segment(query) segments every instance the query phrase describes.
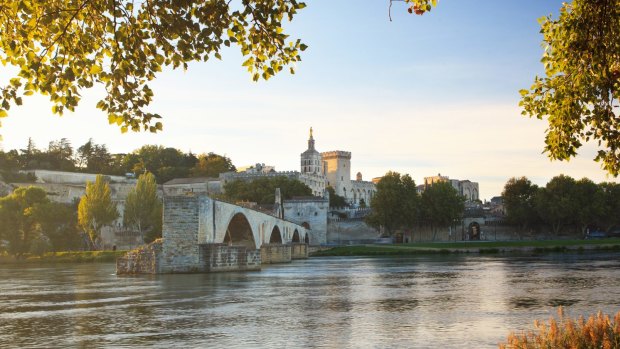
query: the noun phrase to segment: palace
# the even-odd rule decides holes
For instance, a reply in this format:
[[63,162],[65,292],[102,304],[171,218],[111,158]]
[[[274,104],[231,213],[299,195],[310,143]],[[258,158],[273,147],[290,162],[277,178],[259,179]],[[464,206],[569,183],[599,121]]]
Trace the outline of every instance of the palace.
[[355,179],[351,180],[351,152],[341,151],[330,151],[321,153],[316,150],[311,127],[308,142],[308,149],[300,154],[300,171],[275,171],[275,167],[258,164],[241,172],[229,172],[220,174],[220,187],[223,188],[224,184],[230,181],[239,180],[251,181],[259,177],[270,177],[283,176],[300,181],[305,184],[311,189],[314,196],[324,197],[327,187],[332,187],[337,195],[344,197],[349,204],[356,207],[369,204],[376,191],[376,186],[373,182],[363,181],[362,174],[358,172]]
[[356,176],[355,180],[351,180],[351,152],[341,151],[331,151],[320,153],[316,150],[315,145],[312,128],[310,128],[310,135],[308,141],[308,149],[300,155],[301,176],[306,176],[311,179],[310,183],[303,180],[312,190],[320,192],[321,188],[332,187],[337,195],[344,197],[348,203],[354,206],[358,206],[362,204],[369,204],[376,191],[376,187],[373,182],[363,181],[362,175],[359,171]]

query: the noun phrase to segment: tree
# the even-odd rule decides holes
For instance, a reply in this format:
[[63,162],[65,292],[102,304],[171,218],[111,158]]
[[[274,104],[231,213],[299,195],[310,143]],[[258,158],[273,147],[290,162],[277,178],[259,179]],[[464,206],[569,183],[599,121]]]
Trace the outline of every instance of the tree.
[[192,169],[190,174],[194,177],[218,177],[220,173],[232,171],[236,171],[236,169],[232,162],[228,157],[219,155],[211,152],[207,154],[202,154],[198,156],[197,161],[195,165]]
[[77,167],[83,169],[87,172],[93,173],[110,174],[114,173],[113,159],[105,144],[96,144],[91,137],[86,143],[78,148],[76,155]]
[[185,154],[179,150],[174,148],[152,145],[145,145],[124,157],[123,162],[123,166],[126,172],[132,172],[137,175],[147,172],[153,173],[160,184],[164,183],[174,178],[188,177],[191,169],[195,164],[196,158],[191,154]]
[[[146,111],[154,95],[148,84],[164,67],[187,68],[190,61],[206,61],[213,57],[220,59],[222,46],[238,45],[243,56],[249,57],[242,64],[252,75],[253,80],[268,79],[290,65],[301,60],[300,53],[308,47],[299,40],[290,40],[283,28],[284,20],[292,21],[297,12],[305,7],[305,3],[294,0],[273,0],[236,2],[217,0],[207,2],[194,0],[182,1],[153,0],[136,2],[128,0],[108,1],[75,0],[38,2],[27,0],[0,0],[3,29],[0,33],[0,60],[20,70],[7,86],[0,88],[0,118],[5,117],[12,104],[21,105],[23,97],[37,92],[49,96],[54,113],[62,114],[65,109],[73,111],[80,101],[80,92],[97,84],[105,86],[106,96],[97,103],[97,107],[107,113],[109,123],[119,125],[122,132],[145,130],[156,132],[162,129],[162,122],[154,122],[160,115]],[[422,14],[436,6],[437,0],[403,0],[409,4],[409,13]]]
[[541,18],[541,32],[544,37],[543,46],[545,50],[541,61],[544,65],[545,77],[536,77],[529,90],[521,90],[523,114],[540,119],[547,118],[549,125],[546,131],[545,150],[551,159],[567,160],[576,155],[584,141],[594,140],[598,142],[599,150],[595,160],[602,162],[602,167],[614,176],[620,174],[620,120],[618,106],[620,96],[620,0],[575,0],[571,3],[563,3],[558,20],[550,16]]
[[93,247],[96,246],[95,243],[100,236],[100,231],[103,226],[111,224],[118,216],[116,205],[112,202],[110,188],[102,175],[97,175],[95,182],[87,182],[85,193],[81,198],[78,207],[78,223],[84,231],[88,233]]
[[67,138],[63,138],[57,141],[52,141],[49,143],[48,150],[46,155],[46,159],[49,164],[49,168],[55,170],[68,171],[72,171],[75,169],[75,165],[73,161],[73,148],[70,142]]
[[536,208],[536,197],[538,190],[538,186],[532,184],[530,180],[525,177],[517,178],[513,177],[508,180],[502,193],[503,202],[506,209],[507,221],[518,226],[521,231],[525,230],[527,227],[531,227],[538,219],[538,214]]
[[574,218],[580,227],[581,232],[585,234],[588,227],[597,224],[605,214],[605,200],[604,193],[601,187],[587,178],[583,178],[578,181],[576,181],[573,195],[574,203],[577,206]]
[[56,251],[71,250],[79,247],[82,241],[77,228],[77,206],[53,202],[46,202],[36,206],[33,211],[33,216],[40,227],[41,234],[45,236],[49,241],[51,245],[51,250]]
[[376,187],[377,191],[372,200],[371,204],[372,212],[367,216],[366,221],[369,225],[378,228],[383,226],[390,236],[398,229],[402,227],[411,227],[415,222],[418,215],[418,207],[419,199],[416,188],[415,183],[408,174],[400,175],[399,173],[390,171],[378,182]]
[[334,188],[330,186],[327,186],[326,190],[328,191],[329,195],[329,207],[343,207],[348,206],[348,205],[345,198],[344,197],[337,194],[336,193]]
[[37,206],[48,202],[45,191],[39,187],[30,186],[17,188],[11,195],[0,198],[0,239],[8,240],[9,244],[8,249],[10,253],[18,257],[29,251],[31,242],[38,236],[37,225],[33,212]]
[[620,226],[620,184],[608,182],[600,183],[599,186],[603,192],[604,202],[604,213],[599,219],[599,224],[607,230],[608,230],[615,226]]
[[237,180],[226,183],[224,186],[225,195],[228,200],[237,201],[248,201],[255,202],[259,204],[272,204],[275,200],[275,189],[280,188],[281,194],[283,199],[290,199],[294,196],[308,196],[312,195],[311,189],[303,183],[296,180],[283,176],[278,176],[274,177],[264,177],[258,178],[252,181],[247,181]]
[[539,191],[536,200],[536,204],[539,215],[551,228],[554,234],[557,236],[562,228],[575,222],[575,218],[579,209],[575,195],[575,180],[571,177],[563,175],[559,175],[552,178],[543,189]]
[[161,236],[162,228],[162,204],[160,200],[157,196],[157,185],[154,175],[148,172],[139,176],[136,186],[128,194],[125,202],[124,221],[124,225],[138,230],[141,235],[145,236],[145,242],[150,242]]
[[3,29],[0,33],[0,59],[2,63],[16,67],[19,71],[7,86],[0,89],[0,117],[6,116],[11,104],[22,105],[22,96],[39,93],[49,96],[53,113],[62,114],[65,109],[73,111],[80,101],[82,90],[103,84],[107,95],[97,103],[97,107],[107,113],[109,122],[121,126],[121,132],[145,130],[155,132],[162,129],[162,123],[154,122],[160,115],[146,111],[154,95],[148,84],[166,66],[187,68],[191,61],[206,61],[212,57],[221,58],[220,51],[223,46],[238,45],[243,55],[248,57],[243,64],[256,80],[269,78],[282,70],[288,65],[301,60],[299,53],[307,47],[298,40],[290,40],[283,30],[283,19],[293,20],[294,15],[306,5],[295,0],[246,1],[231,3],[225,0],[203,1],[173,1],[155,0],[134,2],[129,0],[105,1],[74,0],[40,2],[27,0],[0,0]]
[[21,153],[20,160],[20,164],[22,168],[28,168],[31,163],[40,152],[36,147],[36,146],[33,140],[29,137],[27,145],[25,149],[21,149],[20,152]]
[[421,197],[421,214],[424,221],[430,225],[433,232],[433,240],[435,239],[437,228],[443,226],[450,226],[458,219],[462,217],[464,210],[464,197],[459,194],[457,190],[448,182],[433,183],[433,184],[425,189]]

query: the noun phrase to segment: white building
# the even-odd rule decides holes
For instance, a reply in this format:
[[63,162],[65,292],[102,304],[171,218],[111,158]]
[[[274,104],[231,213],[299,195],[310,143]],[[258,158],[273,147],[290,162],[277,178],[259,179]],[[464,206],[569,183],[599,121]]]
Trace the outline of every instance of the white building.
[[350,204],[357,206],[362,203],[369,205],[372,198],[376,191],[376,187],[373,182],[363,181],[362,174],[358,172],[355,180],[351,180],[351,152],[343,151],[331,151],[320,153],[315,149],[315,142],[311,128],[308,143],[308,149],[301,154],[300,159],[302,175],[310,176],[315,184],[322,185],[324,190],[327,187],[332,187],[337,195],[344,197]]

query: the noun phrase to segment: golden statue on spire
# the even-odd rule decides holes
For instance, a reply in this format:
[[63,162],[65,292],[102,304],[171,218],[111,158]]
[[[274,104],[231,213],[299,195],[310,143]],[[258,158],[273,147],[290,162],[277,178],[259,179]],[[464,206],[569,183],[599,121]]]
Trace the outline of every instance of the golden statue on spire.
[[311,126],[310,128],[310,138],[314,137],[313,136],[313,130]]

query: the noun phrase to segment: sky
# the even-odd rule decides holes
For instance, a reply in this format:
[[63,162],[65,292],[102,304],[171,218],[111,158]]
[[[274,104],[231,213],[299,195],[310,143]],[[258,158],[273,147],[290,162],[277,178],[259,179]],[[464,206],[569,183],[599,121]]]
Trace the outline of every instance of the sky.
[[[94,107],[104,92],[100,86],[83,92],[83,99],[75,112],[59,117],[52,114],[50,102],[43,96],[24,97],[24,106],[13,107],[0,128],[3,150],[24,148],[30,136],[41,149],[52,140],[68,138],[76,149],[92,137],[96,143],[105,143],[114,154],[130,152],[144,144],[158,144],[196,153],[213,152],[230,157],[237,168],[262,162],[279,170],[299,170],[299,155],[306,149],[309,128],[313,127],[317,151],[343,150],[352,152],[352,178],[360,171],[366,181],[392,171],[410,174],[419,185],[425,176],[441,175],[479,182],[481,200],[500,195],[506,180],[516,176],[526,176],[541,186],[554,176],[564,174],[577,178],[588,177],[597,182],[618,180],[608,176],[594,160],[597,146],[588,144],[580,149],[579,156],[568,162],[551,162],[543,152],[546,121],[521,116],[518,91],[531,85],[535,76],[543,72],[540,60],[542,52],[538,18],[550,14],[557,16],[562,0],[440,0],[437,8],[423,16],[409,15],[403,2],[393,2],[391,22],[388,16],[388,1],[311,1],[285,29],[308,45],[294,76],[285,71],[267,81],[254,82],[241,64],[244,60],[236,47],[223,50],[223,60],[190,64],[188,71],[166,69],[150,85],[156,94],[150,110],[163,115],[164,131],[156,134],[130,132],[122,135],[118,126],[108,124],[106,115]],[[8,82],[10,70],[0,69],[0,83]]]

